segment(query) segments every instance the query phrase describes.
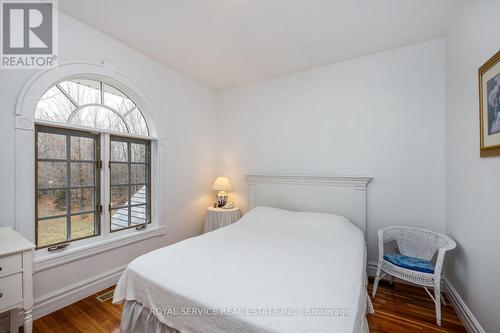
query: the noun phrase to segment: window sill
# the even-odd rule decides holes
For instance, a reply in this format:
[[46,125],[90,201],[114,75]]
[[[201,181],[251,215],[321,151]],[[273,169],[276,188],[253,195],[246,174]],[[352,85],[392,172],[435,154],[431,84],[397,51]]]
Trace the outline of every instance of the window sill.
[[82,259],[104,252],[148,239],[161,236],[165,234],[165,227],[155,227],[142,231],[135,232],[100,240],[87,244],[71,248],[67,248],[56,252],[51,252],[39,250],[43,252],[36,252],[34,262],[34,271],[35,273],[43,271],[71,262]]

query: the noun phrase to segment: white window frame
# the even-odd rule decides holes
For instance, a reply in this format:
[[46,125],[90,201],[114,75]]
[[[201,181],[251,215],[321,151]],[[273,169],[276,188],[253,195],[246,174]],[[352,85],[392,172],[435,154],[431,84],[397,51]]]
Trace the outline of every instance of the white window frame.
[[[103,167],[101,171],[101,202],[103,206],[102,224],[107,226],[101,229],[101,235],[72,242],[70,246],[64,249],[52,252],[42,249],[35,251],[35,272],[41,271],[83,258],[140,241],[165,234],[166,222],[163,202],[164,198],[165,178],[163,170],[165,165],[165,132],[160,118],[138,85],[117,70],[115,66],[107,62],[98,63],[84,62],[62,63],[56,68],[40,72],[30,79],[19,95],[16,106],[16,174],[15,179],[16,189],[15,193],[16,205],[16,229],[24,236],[33,241],[35,237],[35,187],[34,124],[54,126],[71,129],[78,129],[101,134],[101,147],[103,166],[109,159],[109,148],[104,146],[111,135],[144,139],[151,141],[151,222],[145,230],[128,229],[109,233],[109,212],[106,208],[109,201],[109,168]],[[36,106],[41,96],[56,83],[72,78],[84,78],[98,80],[117,88],[131,98],[141,111],[148,126],[150,136],[132,135],[125,133],[94,129],[47,121],[34,120]]]

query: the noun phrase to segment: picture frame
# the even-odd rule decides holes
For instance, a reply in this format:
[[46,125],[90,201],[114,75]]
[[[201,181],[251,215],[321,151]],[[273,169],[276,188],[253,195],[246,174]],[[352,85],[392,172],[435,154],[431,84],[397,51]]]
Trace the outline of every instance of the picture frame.
[[478,69],[479,88],[480,137],[480,157],[500,156],[500,51],[499,51]]

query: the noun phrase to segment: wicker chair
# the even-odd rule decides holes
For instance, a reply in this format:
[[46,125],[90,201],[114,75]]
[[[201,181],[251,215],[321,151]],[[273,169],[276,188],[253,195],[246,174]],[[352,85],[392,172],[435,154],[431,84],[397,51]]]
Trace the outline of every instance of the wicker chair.
[[[444,258],[446,251],[454,249],[456,245],[455,241],[444,235],[429,230],[400,226],[393,226],[378,230],[379,256],[377,271],[374,283],[372,296],[375,297],[379,281],[382,278],[388,273],[391,277],[391,283],[394,276],[395,277],[423,286],[435,303],[436,317],[437,324],[441,327],[441,298],[445,306],[446,304],[440,290],[442,269]],[[395,240],[399,249],[399,254],[396,253],[384,255],[384,244]],[[431,261],[434,256],[437,250],[437,257],[434,265]],[[429,292],[428,287],[433,287],[434,291],[434,296]],[[381,277],[382,270],[384,272]]]

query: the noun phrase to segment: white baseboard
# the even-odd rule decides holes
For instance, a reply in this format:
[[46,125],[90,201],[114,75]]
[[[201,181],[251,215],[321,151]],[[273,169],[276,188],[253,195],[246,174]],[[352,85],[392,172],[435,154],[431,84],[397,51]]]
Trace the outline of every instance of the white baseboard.
[[[446,295],[450,301],[452,306],[463,324],[468,333],[485,333],[485,330],[481,326],[478,321],[468,307],[458,292],[447,278],[443,275],[442,281],[443,291]],[[367,272],[368,276],[375,276],[377,269],[377,262],[367,262]],[[403,280],[397,280],[399,282],[410,283]]]
[[458,292],[453,286],[449,280],[445,276],[442,281],[445,290],[446,290],[448,298],[468,333],[485,333],[485,331],[468,307]]
[[119,278],[127,266],[121,266],[98,275],[84,280],[46,295],[36,298],[34,302],[33,317],[37,319],[78,301],[104,289],[116,284]]
[[[113,285],[116,284],[119,278],[127,266],[121,266],[94,277],[89,278],[46,295],[39,297],[34,300],[33,315],[34,320],[49,314],[60,309],[76,302]],[[9,321],[8,313],[0,317],[0,333],[4,333],[8,332]],[[20,327],[22,324],[22,312],[19,312],[19,319]]]
[[367,272],[368,276],[373,277],[376,275],[377,267],[377,262],[369,261],[367,263]]

